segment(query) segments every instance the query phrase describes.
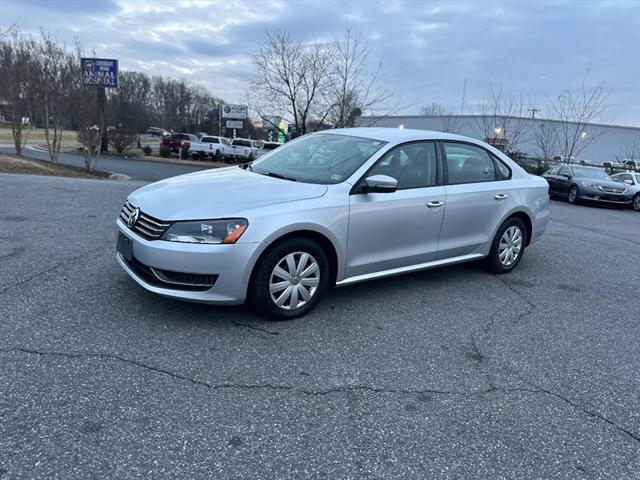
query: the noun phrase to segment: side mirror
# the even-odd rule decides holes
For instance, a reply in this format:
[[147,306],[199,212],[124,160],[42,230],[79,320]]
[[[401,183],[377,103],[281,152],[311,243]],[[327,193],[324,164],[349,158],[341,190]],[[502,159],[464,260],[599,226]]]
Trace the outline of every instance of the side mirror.
[[363,186],[364,193],[391,193],[396,191],[398,187],[398,182],[395,178],[385,175],[372,175],[374,176],[367,177]]
[[633,184],[632,180],[626,179],[628,180],[624,180],[624,183],[629,185],[633,185]]

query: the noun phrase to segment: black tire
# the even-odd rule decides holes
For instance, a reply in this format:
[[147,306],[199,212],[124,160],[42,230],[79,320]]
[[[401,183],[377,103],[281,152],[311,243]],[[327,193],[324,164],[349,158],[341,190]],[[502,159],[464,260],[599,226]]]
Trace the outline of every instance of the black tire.
[[637,193],[634,197],[632,201],[632,207],[636,212],[640,212],[640,193]]
[[[498,229],[492,243],[491,249],[489,254],[485,260],[485,267],[490,271],[497,274],[503,274],[508,273],[514,269],[519,263],[523,256],[526,248],[527,240],[529,233],[523,221],[516,217],[511,217],[504,222]],[[500,243],[506,231],[512,227],[516,227],[520,230],[521,236],[521,246],[516,257],[512,263],[508,265],[504,264],[500,259]]]
[[221,150],[216,150],[215,156],[214,160],[217,162],[221,162],[223,160],[222,155],[220,151]]
[[[290,320],[304,315],[313,309],[321,299],[329,286],[330,278],[330,268],[327,255],[321,246],[311,239],[304,237],[291,237],[272,245],[260,259],[254,270],[248,293],[248,299],[251,306],[258,315],[274,320]],[[278,306],[272,297],[270,290],[270,284],[274,270],[290,253],[295,255],[300,252],[309,254],[317,262],[319,273],[318,284],[310,299],[298,308],[285,309]],[[290,308],[293,301],[290,297]],[[299,283],[303,283],[299,279],[295,279]],[[286,301],[284,307],[287,308]]]
[[577,204],[578,202],[578,198],[577,198],[579,194],[578,188],[576,185],[572,185],[569,190],[567,194],[567,202],[571,204]]

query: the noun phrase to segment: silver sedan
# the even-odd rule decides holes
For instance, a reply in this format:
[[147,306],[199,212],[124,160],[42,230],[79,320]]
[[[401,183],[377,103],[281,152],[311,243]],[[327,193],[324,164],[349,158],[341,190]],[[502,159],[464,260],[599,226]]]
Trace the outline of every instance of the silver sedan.
[[303,136],[248,164],[193,173],[157,182],[134,191],[128,198],[118,220],[117,260],[128,274],[145,289],[169,297],[200,302],[234,305],[249,301],[259,314],[278,319],[295,318],[313,309],[328,288],[460,262],[483,260],[490,271],[505,274],[519,265],[526,248],[543,234],[549,219],[548,183],[543,179],[528,174],[503,153],[480,141],[456,135],[418,130],[378,128],[337,129]]

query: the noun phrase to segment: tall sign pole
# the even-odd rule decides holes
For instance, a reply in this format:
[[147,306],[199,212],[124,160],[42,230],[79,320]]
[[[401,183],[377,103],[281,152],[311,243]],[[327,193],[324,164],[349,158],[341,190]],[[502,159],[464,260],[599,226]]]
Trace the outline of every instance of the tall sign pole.
[[84,85],[92,86],[96,86],[96,105],[97,109],[96,114],[100,129],[102,133],[100,151],[105,153],[108,149],[108,144],[106,110],[106,88],[118,88],[118,59],[88,58],[81,58],[82,81]]
[[99,124],[102,134],[100,152],[103,153],[108,151],[108,140],[106,124],[106,92],[104,87],[96,87],[97,99],[97,115]]

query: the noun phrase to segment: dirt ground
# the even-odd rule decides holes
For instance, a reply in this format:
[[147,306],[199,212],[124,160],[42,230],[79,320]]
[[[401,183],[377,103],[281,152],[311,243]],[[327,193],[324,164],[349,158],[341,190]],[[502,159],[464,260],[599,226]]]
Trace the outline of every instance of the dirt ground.
[[80,178],[103,179],[107,177],[90,174],[76,169],[61,165],[57,165],[46,162],[20,157],[16,155],[4,153],[0,155],[0,173],[24,174],[54,176],[60,176]]

